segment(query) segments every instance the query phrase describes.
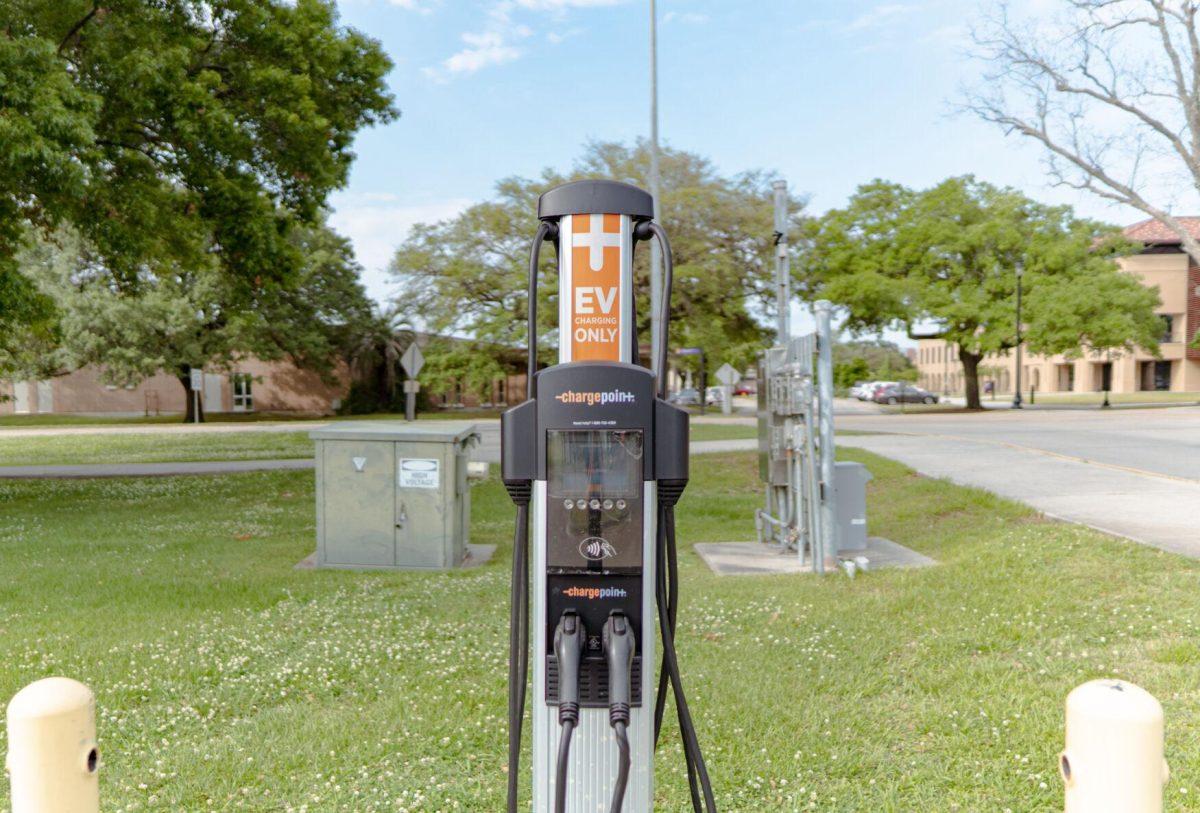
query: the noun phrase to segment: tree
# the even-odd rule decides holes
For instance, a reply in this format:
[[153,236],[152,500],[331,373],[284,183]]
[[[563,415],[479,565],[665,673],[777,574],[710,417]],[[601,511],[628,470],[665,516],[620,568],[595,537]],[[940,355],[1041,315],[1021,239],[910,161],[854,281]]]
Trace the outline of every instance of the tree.
[[[860,339],[840,342],[834,345],[832,354],[835,367],[835,380],[838,386],[849,387],[858,381],[869,380],[891,381],[915,380],[916,370],[913,364],[895,343],[880,339]],[[844,386],[838,372],[839,366],[849,380]]]
[[[174,374],[187,391],[191,368],[228,368],[249,354],[265,360],[285,359],[333,379],[339,360],[348,358],[372,319],[371,305],[359,280],[360,271],[348,242],[322,226],[294,229],[289,237],[303,264],[288,282],[262,290],[252,311],[229,306],[237,300],[213,260],[199,267],[160,269],[144,279],[135,295],[113,286],[110,274],[83,239],[67,231],[34,246],[21,256],[24,269],[57,304],[61,314],[61,344],[50,357],[60,373],[89,364],[99,365],[103,380],[113,384],[131,384],[163,370]],[[185,421],[193,418],[193,400],[189,398]]]
[[450,393],[457,387],[476,395],[481,403],[489,400],[495,382],[505,376],[505,370],[494,354],[477,342],[473,342],[435,337],[424,350],[428,360],[421,373],[425,388],[432,393]]
[[350,353],[350,363],[352,374],[351,393],[346,405],[346,411],[352,413],[404,411],[398,399],[397,385],[399,377],[401,357],[415,338],[414,330],[406,315],[394,306],[383,309],[374,306],[371,316],[364,320]]
[[924,192],[877,180],[859,188],[847,207],[830,211],[813,226],[811,267],[824,296],[848,308],[847,327],[855,333],[896,327],[914,336],[914,328],[933,322],[941,338],[955,346],[963,367],[968,408],[980,408],[978,366],[987,354],[1004,353],[1015,347],[1015,267],[1024,265],[1023,337],[1031,353],[1077,355],[1081,352],[1140,346],[1156,353],[1162,326],[1154,312],[1158,294],[1119,270],[1114,257],[1132,249],[1113,227],[1074,217],[1070,208],[1043,206],[1010,189],[998,188],[968,176],[950,179]]
[[1193,261],[1200,264],[1200,242],[1172,212],[1172,200],[1181,193],[1193,198],[1200,190],[1200,6],[1193,0],[1060,0],[1062,14],[1052,19],[1045,15],[1033,22],[1013,20],[1006,5],[976,33],[978,56],[990,64],[981,89],[969,98],[968,107],[984,119],[1018,135],[1033,139],[1045,148],[1051,178],[1059,185],[1088,191],[1103,198],[1138,209],[1172,229]]
[[[612,143],[591,143],[581,160],[568,175],[547,168],[538,179],[508,178],[497,184],[497,199],[474,205],[452,220],[415,227],[394,258],[391,269],[403,286],[398,300],[411,312],[422,314],[432,331],[472,335],[488,346],[523,347],[527,328],[526,281],[530,243],[537,226],[536,204],[539,193],[570,180],[599,177],[629,182],[644,187],[649,165],[648,146],[641,141],[633,147]],[[670,235],[675,261],[670,346],[703,346],[713,373],[726,360],[738,367],[748,366],[769,333],[755,317],[755,311],[768,312],[773,305],[772,256],[773,221],[770,176],[753,172],[730,178],[720,177],[709,161],[691,153],[667,149],[662,154],[662,221]],[[552,248],[543,250],[539,297],[539,356],[543,364],[552,360],[557,318],[557,282]],[[649,343],[648,251],[644,245],[635,254],[637,328],[644,343]]]
[[[294,231],[318,226],[327,194],[344,183],[353,157],[350,147],[358,129],[396,116],[383,79],[391,64],[376,42],[339,24],[333,0],[60,0],[8,0],[0,10],[0,297],[0,314],[44,333],[48,303],[33,296],[15,258],[32,230],[42,240],[66,224],[86,244],[93,272],[145,314],[183,318],[176,276],[204,275],[193,295],[221,291],[221,311],[250,313],[271,306],[275,287],[286,286],[304,272],[307,261]],[[202,356],[167,360],[170,368],[208,361],[201,341],[188,346]],[[8,332],[0,340],[0,363],[12,355]],[[132,297],[149,296],[138,306]]]
[[871,369],[865,358],[858,356],[839,361],[835,361],[833,369],[834,382],[836,387],[843,390],[848,389],[857,383],[871,378]]

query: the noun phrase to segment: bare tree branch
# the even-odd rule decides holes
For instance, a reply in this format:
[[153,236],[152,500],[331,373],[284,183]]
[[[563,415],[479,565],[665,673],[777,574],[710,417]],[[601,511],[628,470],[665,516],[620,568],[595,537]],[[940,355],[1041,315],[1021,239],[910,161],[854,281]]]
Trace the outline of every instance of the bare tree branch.
[[[1043,145],[1053,182],[1143,211],[1178,235],[1186,252],[1200,264],[1200,241],[1189,233],[1146,179],[1153,171],[1190,179],[1192,189],[1200,194],[1200,30],[1196,27],[1200,4],[1194,0],[1062,0],[1065,22],[1056,29],[1032,30],[1013,22],[1006,4],[999,5],[999,13],[975,38],[979,56],[990,65],[985,92],[969,95],[966,108],[985,120]],[[1120,127],[1103,111],[1114,111],[1127,123]],[[1176,162],[1176,171],[1161,166],[1163,160]]]

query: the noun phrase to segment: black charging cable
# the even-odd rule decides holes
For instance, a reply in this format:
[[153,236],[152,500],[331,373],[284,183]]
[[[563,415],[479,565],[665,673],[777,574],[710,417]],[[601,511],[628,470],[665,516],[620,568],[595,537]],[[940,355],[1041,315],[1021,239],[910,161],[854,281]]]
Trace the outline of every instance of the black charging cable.
[[[674,640],[674,619],[678,609],[678,594],[677,589],[678,577],[677,552],[674,519],[674,503],[669,501],[660,503],[658,515],[660,526],[658,559],[660,570],[666,565],[665,580],[661,576],[657,583],[656,595],[663,646],[663,665],[672,687],[687,764],[694,813],[716,813],[717,809],[706,765],[699,744],[694,723],[683,687]],[[674,605],[668,608],[668,599],[673,594],[675,598]]]
[[657,223],[651,220],[639,222],[634,229],[634,238],[639,241],[654,238],[658,241],[663,259],[664,279],[660,316],[659,343],[658,358],[652,360],[654,371],[657,377],[657,386],[659,397],[665,399],[667,390],[668,326],[670,315],[670,302],[673,283],[673,262],[669,240],[664,229]]
[[518,813],[519,767],[528,665],[528,527],[529,501],[528,486],[522,494],[520,487],[510,490],[517,505],[517,515],[514,539],[512,573],[510,592],[510,641],[508,714],[509,718],[507,813]]
[[567,610],[561,617],[554,636],[554,649],[557,661],[558,675],[558,713],[561,730],[557,760],[555,803],[555,813],[564,813],[566,808],[569,756],[573,732],[579,721],[579,677],[586,632],[583,622],[575,611]]
[[608,669],[609,717],[619,749],[618,773],[612,797],[611,813],[621,813],[627,788],[631,763],[631,756],[627,730],[631,719],[632,687],[632,666],[636,645],[634,632],[627,616],[619,611],[612,611],[603,628],[602,641]]
[[[511,497],[518,508],[514,538],[510,610],[508,726],[509,730],[508,755],[507,813],[520,813],[518,806],[519,784],[519,765],[528,676],[529,638],[529,506],[532,490],[531,481],[505,482]],[[528,289],[528,340],[527,399],[535,397],[535,376],[537,369],[537,293],[541,246],[544,241],[557,241],[559,228],[554,223],[541,222],[530,250]]]

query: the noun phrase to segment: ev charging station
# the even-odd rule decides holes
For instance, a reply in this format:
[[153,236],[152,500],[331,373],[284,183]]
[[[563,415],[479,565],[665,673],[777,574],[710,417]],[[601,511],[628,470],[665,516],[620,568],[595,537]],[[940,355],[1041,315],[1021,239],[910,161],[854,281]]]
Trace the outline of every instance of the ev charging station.
[[[693,808],[711,813],[717,809],[684,693],[674,646],[678,585],[673,511],[688,479],[688,414],[666,402],[667,336],[672,267],[667,235],[653,220],[653,199],[641,189],[613,181],[585,180],[559,186],[541,195],[529,268],[528,399],[502,415],[502,477],[518,509],[514,547],[510,642],[508,813],[517,813],[521,740],[529,666],[532,660],[532,810],[536,813],[651,813],[653,801],[653,759],[670,683],[683,737]],[[666,263],[660,344],[652,370],[639,365],[632,256],[637,242],[657,238]],[[555,245],[559,277],[559,364],[537,371],[537,281],[541,245],[548,240]]]

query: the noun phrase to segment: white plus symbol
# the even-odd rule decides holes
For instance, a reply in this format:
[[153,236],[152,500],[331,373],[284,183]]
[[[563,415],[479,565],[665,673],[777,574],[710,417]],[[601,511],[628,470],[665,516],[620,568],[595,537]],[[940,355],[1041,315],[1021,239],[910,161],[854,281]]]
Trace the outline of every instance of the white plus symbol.
[[591,215],[590,220],[591,231],[573,234],[573,247],[589,247],[589,264],[592,271],[600,271],[603,267],[603,249],[607,247],[620,247],[620,234],[603,232],[603,215]]

